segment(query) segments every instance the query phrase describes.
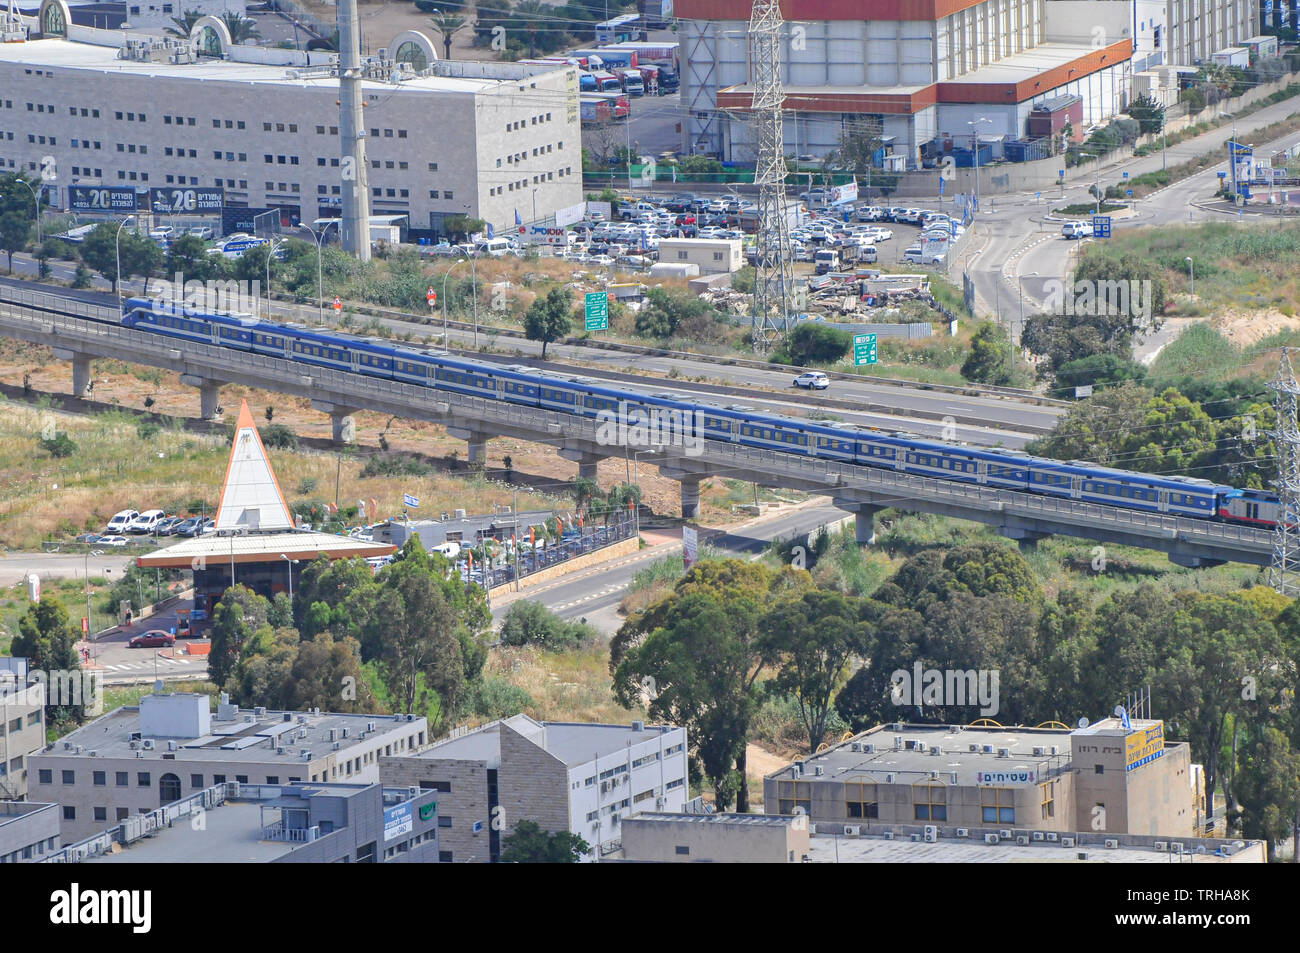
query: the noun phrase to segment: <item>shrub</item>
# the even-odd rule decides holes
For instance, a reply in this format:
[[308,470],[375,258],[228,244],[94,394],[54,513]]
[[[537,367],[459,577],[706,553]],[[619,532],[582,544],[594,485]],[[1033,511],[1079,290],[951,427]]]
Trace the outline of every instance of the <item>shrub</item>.
[[66,433],[58,433],[52,438],[39,440],[41,447],[57,458],[66,458],[77,452],[77,446]]
[[259,428],[259,433],[264,445],[269,448],[295,450],[299,448],[299,440],[297,435],[287,426],[280,424],[271,424],[263,428]]
[[374,456],[368,459],[360,474],[362,478],[400,476],[422,476],[431,472],[432,467],[411,456],[399,454],[385,456]]
[[569,622],[539,603],[528,600],[519,600],[512,604],[505,617],[500,633],[502,645],[519,646],[533,644],[547,649],[560,651],[573,649],[594,643],[598,635],[592,627],[582,622]]

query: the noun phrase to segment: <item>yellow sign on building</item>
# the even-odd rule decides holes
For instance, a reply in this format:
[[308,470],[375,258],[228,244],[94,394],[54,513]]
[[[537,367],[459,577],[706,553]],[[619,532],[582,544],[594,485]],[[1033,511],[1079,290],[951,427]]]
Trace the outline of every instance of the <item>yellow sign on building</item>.
[[1163,723],[1162,721],[1148,727],[1135,729],[1126,736],[1126,771],[1131,771],[1158,758],[1163,755],[1164,745]]

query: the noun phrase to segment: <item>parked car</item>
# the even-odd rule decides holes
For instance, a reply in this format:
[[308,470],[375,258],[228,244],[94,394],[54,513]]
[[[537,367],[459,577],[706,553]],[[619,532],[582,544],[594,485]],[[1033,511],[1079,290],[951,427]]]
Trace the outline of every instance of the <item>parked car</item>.
[[175,637],[168,632],[160,630],[151,630],[134,637],[128,641],[127,648],[169,647],[175,644]]
[[809,389],[824,389],[828,388],[830,382],[828,376],[823,372],[805,372],[794,379],[793,386]]
[[104,535],[95,541],[95,545],[100,546],[125,547],[128,543],[126,536],[116,535]]
[[167,536],[172,534],[176,528],[183,522],[183,518],[178,516],[170,516],[160,520],[155,528],[155,534],[161,536]]
[[203,521],[202,517],[192,517],[183,520],[174,527],[171,534],[177,536],[190,537],[195,536]]
[[908,263],[926,265],[942,265],[946,259],[946,248],[942,251],[927,249],[923,251],[918,243],[906,249],[903,256],[903,261]]
[[215,519],[208,519],[202,523],[195,535],[203,535],[210,534],[215,532]]
[[95,533],[84,533],[75,537],[75,541],[81,543],[94,543],[100,539],[101,534]]
[[152,509],[141,513],[132,521],[128,528],[128,532],[135,534],[148,534],[154,532],[159,522],[165,517],[165,513],[160,509]]
[[115,534],[125,532],[133,520],[140,515],[138,511],[128,509],[119,512],[112,517],[107,525],[105,534]]
[[1062,234],[1065,239],[1080,239],[1086,237],[1092,237],[1093,233],[1093,227],[1090,223],[1079,221],[1066,222],[1062,227]]
[[192,226],[189,230],[190,235],[206,240],[214,239],[214,230],[212,226],[201,225],[199,226]]

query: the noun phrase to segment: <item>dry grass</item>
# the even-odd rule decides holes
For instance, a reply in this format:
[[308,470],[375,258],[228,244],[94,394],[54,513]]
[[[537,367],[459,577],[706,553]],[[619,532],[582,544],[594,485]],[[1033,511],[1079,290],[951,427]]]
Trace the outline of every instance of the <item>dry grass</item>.
[[570,721],[593,723],[622,724],[644,716],[644,711],[627,711],[613,699],[608,663],[609,657],[607,645],[567,652],[544,652],[533,646],[494,649],[484,674],[503,678],[528,692],[535,704],[526,710],[527,714],[539,720]]

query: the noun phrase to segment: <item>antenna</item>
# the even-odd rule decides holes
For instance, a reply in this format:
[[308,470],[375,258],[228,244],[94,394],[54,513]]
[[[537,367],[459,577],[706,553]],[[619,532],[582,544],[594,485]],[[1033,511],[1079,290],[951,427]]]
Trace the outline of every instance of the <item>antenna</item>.
[[1291,597],[1300,596],[1300,426],[1297,421],[1300,387],[1297,383],[1291,357],[1292,348],[1282,347],[1277,378],[1266,385],[1275,392],[1276,430],[1272,433],[1276,446],[1279,476],[1275,482],[1279,499],[1279,510],[1276,523],[1273,552],[1269,573],[1269,584],[1280,594]]
[[754,0],[749,27],[753,69],[752,76],[751,122],[757,155],[754,181],[759,188],[752,336],[755,353],[764,353],[789,330],[790,308],[794,291],[785,186],[786,170],[783,137],[783,89],[781,75],[781,42],[784,23],[778,0]]

